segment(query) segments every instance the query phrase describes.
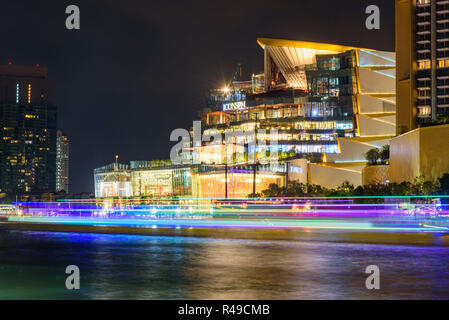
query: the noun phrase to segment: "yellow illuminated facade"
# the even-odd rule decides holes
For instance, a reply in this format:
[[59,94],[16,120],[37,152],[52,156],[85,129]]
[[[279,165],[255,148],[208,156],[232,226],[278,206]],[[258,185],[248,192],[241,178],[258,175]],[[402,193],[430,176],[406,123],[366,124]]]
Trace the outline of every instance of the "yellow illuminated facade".
[[[95,188],[95,194],[97,198],[125,198],[132,197],[153,199],[170,198],[225,198],[227,188],[228,198],[245,198],[253,192],[253,186],[256,185],[256,192],[260,193],[274,183],[280,185],[285,185],[285,175],[282,171],[283,166],[278,166],[272,171],[268,170],[269,166],[257,168],[254,176],[253,167],[249,166],[228,167],[227,172],[223,167],[193,166],[172,166],[148,167],[114,163],[94,170]],[[227,177],[227,187],[225,182]]]
[[[283,187],[286,183],[286,171],[289,170],[289,179],[332,187],[337,186],[347,180],[356,185],[362,184],[362,170],[366,163],[363,156],[367,150],[387,144],[396,132],[396,100],[395,53],[338,45],[261,38],[258,42],[264,51],[265,66],[263,77],[257,76],[259,89],[263,82],[264,90],[255,91],[251,81],[235,81],[218,89],[211,90],[208,107],[201,113],[201,134],[212,138],[203,140],[200,145],[190,145],[185,148],[192,152],[187,165],[177,166],[128,168],[130,190],[129,195],[136,197],[155,197],[238,198],[245,198],[254,192],[260,193],[273,183]],[[254,139],[265,141],[271,154],[278,155],[275,163],[265,167],[261,161],[262,153],[260,148],[253,145]],[[276,144],[270,145],[273,139],[270,130],[277,130]],[[232,133],[244,133],[228,141],[224,138]],[[101,177],[97,184],[99,189],[98,195],[103,195]]]
[[413,181],[416,178],[421,176],[430,181],[435,181],[441,177],[446,173],[449,173],[449,125],[418,128],[400,136],[394,138],[391,142],[390,176],[391,182]]
[[261,38],[258,42],[265,52],[265,93],[259,96],[249,96],[245,101],[244,108],[232,110],[215,110],[204,115],[202,120],[207,129],[222,133],[241,130],[245,131],[257,129],[275,129],[279,131],[279,154],[300,157],[307,155],[320,155],[321,161],[312,161],[309,165],[310,169],[303,172],[309,182],[329,187],[335,187],[348,180],[355,185],[362,185],[362,171],[366,163],[364,155],[369,149],[385,146],[396,133],[396,53],[348,46],[299,41]]
[[[254,182],[254,176],[251,170],[244,170],[247,172],[240,172],[230,171],[227,175],[227,190],[228,198],[233,199],[246,198],[253,193],[253,186],[255,181],[256,189],[256,193],[260,193],[264,190],[268,189],[269,185],[273,183],[281,186],[285,185],[285,175],[267,172],[257,172]],[[221,169],[220,171],[208,172],[195,174],[193,178],[193,192],[196,197],[203,199],[209,199],[217,198],[221,199],[225,198],[226,192],[226,174]]]

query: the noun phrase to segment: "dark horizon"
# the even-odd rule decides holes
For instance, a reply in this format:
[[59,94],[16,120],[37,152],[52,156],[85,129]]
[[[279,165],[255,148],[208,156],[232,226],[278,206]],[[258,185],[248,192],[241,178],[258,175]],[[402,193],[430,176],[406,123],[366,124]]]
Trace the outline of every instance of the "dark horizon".
[[[238,63],[242,63],[244,76],[263,71],[263,52],[255,40],[260,37],[335,43],[383,50],[394,51],[394,2],[386,0],[366,1],[347,0],[343,3],[323,0],[288,2],[237,1],[217,2],[197,1],[193,3],[155,4],[139,1],[112,3],[101,0],[94,3],[83,0],[75,3],[50,1],[7,1],[2,11],[0,26],[5,45],[0,55],[0,64],[31,65],[39,64],[49,68],[49,76],[54,82],[54,100],[59,109],[59,128],[70,138],[70,193],[93,192],[93,169],[113,162],[115,153],[119,155],[121,162],[168,158],[171,145],[169,135],[173,129],[190,127],[198,112],[204,105],[207,89],[221,87],[230,80]],[[379,5],[381,13],[381,30],[369,32],[365,27],[365,8],[372,4]],[[65,8],[72,3],[78,5],[81,12],[81,30],[66,30],[65,25]]]

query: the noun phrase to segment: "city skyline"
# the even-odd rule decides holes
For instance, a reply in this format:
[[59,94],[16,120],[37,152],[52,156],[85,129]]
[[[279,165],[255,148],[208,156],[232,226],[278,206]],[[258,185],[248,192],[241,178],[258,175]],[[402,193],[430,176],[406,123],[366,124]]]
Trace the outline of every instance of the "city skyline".
[[205,318],[280,318],[280,310],[296,315],[302,299],[313,300],[449,300],[449,0],[364,0],[194,1],[151,3],[146,0],[122,2],[104,0],[61,3],[54,0],[14,0],[1,7],[0,26],[4,50],[0,51],[0,284],[0,300],[143,300],[147,311],[159,311],[168,316]]
[[[61,3],[47,10],[31,2],[26,8],[35,9],[34,19],[27,20],[18,25],[5,16],[2,23],[17,27],[13,36],[7,34],[10,50],[0,53],[0,61],[23,65],[41,64],[48,67],[55,81],[55,102],[59,111],[59,126],[71,139],[71,192],[93,191],[92,169],[113,161],[116,153],[125,161],[168,157],[170,148],[169,137],[171,130],[180,127],[186,128],[204,103],[206,91],[230,80],[237,64],[242,62],[244,75],[263,71],[263,59],[254,59],[262,56],[254,39],[259,36],[290,39],[305,38],[319,42],[340,43],[389,50],[394,49],[394,4],[387,1],[378,1],[381,12],[381,31],[366,31],[364,10],[368,3],[356,1],[341,3],[329,3],[322,1],[304,4],[288,4],[291,9],[287,14],[280,3],[245,3],[243,9],[230,2],[223,10],[219,4],[205,4],[194,9],[181,8],[169,15],[166,7],[155,8],[138,1],[132,6],[101,3],[93,4],[79,3],[82,25],[80,31],[69,31],[64,28],[64,7]],[[22,50],[25,42],[32,48],[41,42],[44,49],[32,55]],[[20,5],[8,3],[5,12],[19,12]],[[224,11],[216,23],[205,13]],[[159,19],[158,13],[179,22],[170,24]],[[192,43],[197,55],[187,54],[186,48]],[[119,19],[127,21],[119,27],[112,22]],[[221,23],[228,20],[238,20],[237,25]],[[135,11],[148,12],[134,18]],[[263,17],[268,15],[272,17],[267,24]],[[315,23],[316,17],[322,17],[321,23]],[[341,25],[344,15],[348,25]],[[49,24],[38,25],[43,19]],[[22,34],[27,41],[19,42]],[[206,24],[213,28],[200,28]]]

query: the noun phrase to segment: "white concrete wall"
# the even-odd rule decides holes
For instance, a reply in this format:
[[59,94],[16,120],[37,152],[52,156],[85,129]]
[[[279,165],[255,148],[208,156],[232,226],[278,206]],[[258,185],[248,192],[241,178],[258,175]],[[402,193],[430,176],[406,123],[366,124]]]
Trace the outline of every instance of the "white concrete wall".
[[362,68],[359,69],[360,83],[360,88],[362,93],[375,94],[391,93],[394,94],[396,90],[396,84],[395,77],[391,77],[381,73],[377,71],[372,71]]
[[357,142],[356,141],[352,141],[349,139],[341,138],[339,139],[340,149],[340,154],[327,154],[326,156],[328,162],[343,161],[361,161],[365,160],[364,155],[368,150],[374,148],[371,145]]
[[360,137],[373,136],[393,136],[396,134],[395,117],[397,116],[392,116],[377,118],[372,118],[362,115],[358,115],[358,121],[360,133]]
[[379,51],[359,50],[359,66],[395,66],[396,56],[395,52]]
[[361,171],[364,167],[357,167],[349,169],[345,168],[335,168],[321,165],[317,164],[309,164],[310,174],[310,180],[311,184],[315,184],[323,186],[327,188],[335,188],[341,185],[343,182],[348,181],[355,186],[358,186],[362,184],[362,175]]
[[360,107],[360,113],[366,113],[370,114],[374,113],[395,112],[395,99],[381,99],[361,94],[359,95]]

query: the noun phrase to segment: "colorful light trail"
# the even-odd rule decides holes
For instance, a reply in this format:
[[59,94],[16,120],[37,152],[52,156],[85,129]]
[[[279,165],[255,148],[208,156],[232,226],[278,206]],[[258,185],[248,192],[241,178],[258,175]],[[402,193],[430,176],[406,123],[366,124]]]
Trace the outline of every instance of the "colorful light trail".
[[347,230],[380,232],[384,231],[397,232],[446,232],[449,228],[449,211],[446,204],[441,204],[441,197],[396,198],[384,198],[384,203],[355,203],[357,198],[334,198],[306,199],[302,198],[244,199],[225,200],[221,199],[163,199],[139,200],[135,199],[101,200],[82,200],[51,202],[36,202],[16,203],[18,209],[13,215],[9,210],[7,222],[65,225],[118,226],[142,228],[212,228],[267,229]]

